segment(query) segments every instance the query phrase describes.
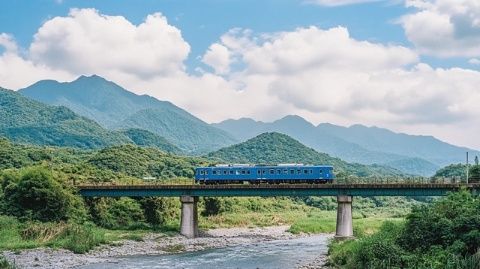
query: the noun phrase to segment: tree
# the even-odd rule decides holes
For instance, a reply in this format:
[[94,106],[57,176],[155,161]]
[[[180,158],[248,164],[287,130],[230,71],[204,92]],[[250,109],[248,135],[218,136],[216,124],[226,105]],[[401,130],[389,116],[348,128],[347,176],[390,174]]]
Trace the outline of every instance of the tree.
[[79,206],[79,198],[74,197],[70,192],[59,183],[54,180],[50,171],[42,167],[32,167],[23,172],[17,182],[12,178],[4,190],[5,208],[6,213],[20,218],[44,221],[56,221],[67,220],[71,217],[78,218],[84,217],[84,211],[82,212],[83,206]]

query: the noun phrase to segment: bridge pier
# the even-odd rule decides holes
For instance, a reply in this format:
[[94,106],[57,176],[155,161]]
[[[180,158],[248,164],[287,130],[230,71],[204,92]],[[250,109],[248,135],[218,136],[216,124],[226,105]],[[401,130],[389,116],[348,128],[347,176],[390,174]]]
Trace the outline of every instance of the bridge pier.
[[194,196],[180,196],[181,206],[181,215],[180,230],[180,234],[181,234],[189,238],[193,238],[198,236],[198,216],[197,207],[198,197]]
[[337,208],[337,212],[336,233],[335,238],[340,239],[348,239],[353,238],[353,232],[352,209],[352,201],[353,197],[345,195],[338,195],[337,198],[338,207]]

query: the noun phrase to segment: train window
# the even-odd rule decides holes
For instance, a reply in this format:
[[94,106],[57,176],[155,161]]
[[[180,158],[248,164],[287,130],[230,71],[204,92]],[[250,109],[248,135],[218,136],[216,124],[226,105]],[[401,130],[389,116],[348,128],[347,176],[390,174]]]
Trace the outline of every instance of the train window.
[[297,174],[301,174],[301,170],[299,168],[297,171]]
[[310,174],[313,174],[313,170],[311,168],[310,170]]
[[322,172],[322,170],[319,170],[320,175]]
[[226,176],[227,173],[227,170],[223,170],[223,172]]
[[266,170],[262,170],[262,174],[266,174]]
[[246,172],[247,171],[243,170],[240,172],[244,175]]
[[212,171],[212,174],[215,175],[217,174],[217,171],[213,170],[215,171]]
[[288,170],[286,168],[283,172],[284,174],[288,174]]
[[277,174],[281,174],[281,170],[279,168],[277,171]]
[[295,170],[291,169],[290,172],[290,174],[294,174],[295,172]]
[[257,170],[257,174],[261,174],[261,170]]
[[274,174],[275,173],[274,169],[270,169],[270,174]]
[[205,172],[205,175],[208,175],[209,173],[207,169]]
[[202,171],[201,169],[200,174],[203,175],[204,173],[203,169]]
[[250,174],[250,170],[247,170],[247,174]]
[[232,170],[230,170],[230,174],[233,175],[234,173],[234,171]]
[[308,170],[304,170],[304,174],[308,174]]

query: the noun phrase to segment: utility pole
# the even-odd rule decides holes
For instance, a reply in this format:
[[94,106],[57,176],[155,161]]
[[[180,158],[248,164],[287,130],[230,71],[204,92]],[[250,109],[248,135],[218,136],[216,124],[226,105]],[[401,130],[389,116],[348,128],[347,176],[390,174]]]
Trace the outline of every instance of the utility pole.
[[468,185],[469,181],[469,159],[468,150],[466,153],[466,182]]

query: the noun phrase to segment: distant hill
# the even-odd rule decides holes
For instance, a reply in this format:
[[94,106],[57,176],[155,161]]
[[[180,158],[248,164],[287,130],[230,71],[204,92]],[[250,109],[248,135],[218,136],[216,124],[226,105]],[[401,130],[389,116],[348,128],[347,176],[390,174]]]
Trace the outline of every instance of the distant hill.
[[132,140],[134,144],[144,147],[151,147],[159,149],[166,152],[171,153],[178,154],[182,151],[177,147],[164,138],[149,131],[141,129],[135,129],[130,129],[119,131],[123,134]]
[[125,89],[114,83],[95,75],[88,77],[82,76],[72,82],[62,83],[51,80],[40,81],[26,88],[19,91],[21,94],[47,104],[66,106],[81,115],[96,121],[106,128],[116,129],[141,128],[162,136],[183,150],[192,153],[205,153],[236,142],[234,138],[226,132],[211,126],[169,102],[159,100],[146,95],[137,95]]
[[373,164],[388,165],[407,173],[415,173],[420,175],[429,176],[433,175],[434,171],[447,164],[462,162],[466,150],[478,155],[474,150],[448,144],[430,136],[419,136],[395,133],[389,130],[375,127],[367,127],[360,125],[355,125],[347,128],[326,123],[315,126],[299,116],[288,116],[273,122],[263,122],[245,118],[237,120],[228,120],[212,125],[230,133],[240,140],[245,140],[265,132],[278,132],[286,134],[298,140],[302,143],[318,151],[323,152],[350,162],[356,162],[364,164]]
[[117,144],[123,144],[132,142],[128,138],[121,134],[104,129],[94,121],[77,115],[72,111],[65,107],[56,107],[47,105],[27,98],[16,92],[0,88],[0,135],[18,143],[25,143],[41,145],[62,146],[68,146],[80,148],[99,148]]
[[177,156],[160,151],[154,148],[144,148],[131,145],[123,145],[105,148],[95,152],[91,155],[87,161],[89,164],[103,170],[106,169],[117,173],[121,173],[139,178],[146,177],[166,178],[181,177],[193,178],[194,174],[194,167],[199,165],[205,161],[199,158]]
[[344,173],[348,175],[364,176],[385,175],[402,175],[400,171],[390,168],[382,167],[377,165],[373,166],[369,166],[360,164],[354,164],[348,163],[338,158],[331,157],[328,154],[320,153],[311,148],[307,147],[296,140],[284,134],[272,132],[273,133],[264,133],[257,136],[242,143],[223,148],[215,152],[210,153],[205,157],[221,161],[231,163],[275,164],[284,163],[296,163],[333,165],[336,173]]

